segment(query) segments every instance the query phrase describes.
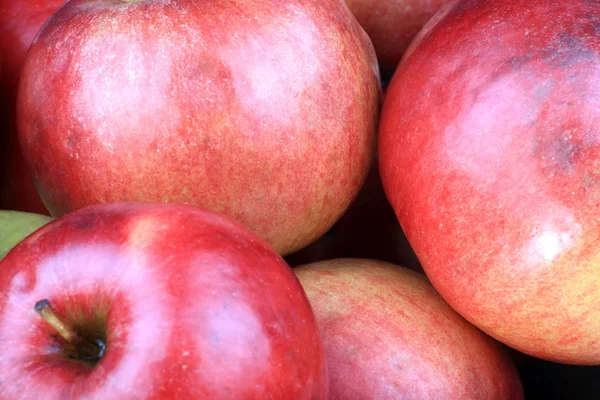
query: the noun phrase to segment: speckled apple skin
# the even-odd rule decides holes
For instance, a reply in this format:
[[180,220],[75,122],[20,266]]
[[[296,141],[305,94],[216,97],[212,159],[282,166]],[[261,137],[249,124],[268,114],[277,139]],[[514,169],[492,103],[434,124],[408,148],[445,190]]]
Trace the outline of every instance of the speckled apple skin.
[[20,140],[43,200],[54,217],[91,204],[124,201],[160,201],[198,205],[221,212],[243,223],[284,255],[315,241],[343,214],[363,183],[373,156],[380,101],[379,70],[371,41],[341,0],[241,1],[144,0],[140,1],[72,0],[55,15],[33,44],[24,68],[19,97]]
[[484,1],[453,1],[434,17],[408,50],[388,89],[380,126],[380,165],[384,187],[408,238],[432,283],[450,305],[475,325],[512,347],[537,357],[570,363],[600,364],[600,128],[600,3],[591,1],[510,0]]
[[355,17],[368,34],[372,41],[378,58],[381,70],[389,73],[394,71],[400,61],[403,54],[411,42],[425,24],[448,0],[345,0]]
[[0,154],[0,209],[15,210],[36,213],[49,214],[34,186],[33,179],[23,158],[18,139],[16,124],[16,104],[18,87],[21,70],[29,47],[35,36],[48,18],[63,4],[65,0],[0,0]]
[[524,397],[516,368],[498,343],[466,321],[448,306],[422,274],[392,264],[366,259],[336,259],[302,266],[294,269],[312,305],[323,339],[328,362],[331,400],[363,399],[450,400],[460,399],[469,400],[518,400]]
[[[110,399],[130,400],[171,399],[302,399],[306,400],[327,399],[328,381],[323,345],[312,311],[302,287],[282,258],[261,239],[236,222],[217,214],[192,206],[165,204],[104,204],[77,211],[48,224],[16,246],[0,263],[0,396],[3,400]],[[34,303],[47,298],[59,316],[71,325],[77,318],[89,321],[95,315],[106,315],[106,352],[93,368],[56,356],[60,342],[53,331],[34,310]]]

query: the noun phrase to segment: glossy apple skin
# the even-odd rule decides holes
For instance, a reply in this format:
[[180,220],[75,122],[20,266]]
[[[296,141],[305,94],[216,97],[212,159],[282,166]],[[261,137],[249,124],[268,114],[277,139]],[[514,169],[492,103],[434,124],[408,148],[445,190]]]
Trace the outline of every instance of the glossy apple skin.
[[371,43],[345,5],[337,0],[308,0],[300,2],[227,1],[151,0],[132,2],[73,0],[60,10],[33,44],[24,69],[19,102],[20,138],[40,192],[54,217],[94,203],[129,201],[161,201],[199,205],[225,214],[243,223],[284,255],[308,245],[329,229],[351,203],[364,180],[373,156],[380,98],[378,67]]
[[502,351],[499,344],[467,322],[448,306],[422,274],[395,265],[367,259],[337,259],[302,266],[294,269],[312,305],[323,339],[328,360],[331,399],[480,399],[517,400],[522,398],[522,390],[518,374],[508,355]]
[[381,119],[379,143],[380,168],[385,191],[411,244],[434,286],[456,311],[489,334],[520,351],[549,360],[582,364],[600,364],[600,169],[600,113],[596,105],[600,100],[600,79],[594,71],[600,67],[600,3],[576,0],[557,3],[547,0],[454,1],[437,14],[411,46],[389,85]]
[[423,26],[448,0],[344,0],[360,24],[368,34],[373,43],[382,71],[391,72],[396,68],[404,52]]
[[16,104],[18,84],[21,71],[28,49],[35,36],[48,18],[63,4],[65,0],[0,0],[0,62],[2,69],[0,76],[0,209],[16,210],[35,213],[49,214],[34,186],[33,180],[23,158],[18,139],[16,124]]
[[[0,264],[0,383],[0,399],[56,399],[60,398],[117,399],[326,399],[328,384],[323,346],[310,306],[300,284],[282,258],[263,241],[240,225],[222,216],[191,206],[163,204],[109,204],[89,207],[54,221],[34,233],[14,248]],[[66,321],[79,308],[84,316],[106,312],[107,347],[103,358],[92,369],[52,355],[55,339],[49,328],[33,310],[33,304],[45,297]]]

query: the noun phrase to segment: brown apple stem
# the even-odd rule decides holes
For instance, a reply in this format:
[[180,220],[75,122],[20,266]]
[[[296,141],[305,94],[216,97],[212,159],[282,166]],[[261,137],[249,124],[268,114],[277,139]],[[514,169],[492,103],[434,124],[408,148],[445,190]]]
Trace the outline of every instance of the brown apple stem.
[[59,335],[73,348],[68,349],[74,358],[79,358],[83,360],[99,360],[103,355],[105,348],[104,343],[97,341],[95,343],[82,337],[70,326],[65,323],[54,311],[50,303],[46,298],[37,302],[34,307],[35,311],[42,317],[44,321],[54,328]]

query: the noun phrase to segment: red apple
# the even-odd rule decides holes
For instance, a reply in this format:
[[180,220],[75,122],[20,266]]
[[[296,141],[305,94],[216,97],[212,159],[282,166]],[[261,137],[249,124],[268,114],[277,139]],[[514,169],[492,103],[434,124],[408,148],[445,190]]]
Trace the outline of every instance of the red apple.
[[33,39],[47,19],[63,4],[65,0],[0,0],[0,62],[2,69],[0,76],[0,209],[11,209],[44,214],[48,213],[33,184],[33,180],[23,158],[17,137],[15,105],[20,74],[27,51]]
[[331,399],[460,399],[517,400],[523,397],[519,376],[508,355],[502,351],[499,344],[467,322],[447,305],[422,274],[390,264],[367,259],[337,259],[299,267],[294,270],[301,282],[313,308],[323,339],[328,362]]
[[0,395],[1,399],[171,399],[327,399],[328,383],[323,345],[310,306],[299,282],[280,256],[263,241],[242,226],[220,215],[190,206],[161,204],[110,204],[90,207],[70,214],[48,224],[16,246],[0,263]]
[[456,1],[443,8],[410,46],[388,89],[380,126],[380,168],[385,191],[411,244],[434,286],[454,309],[489,334],[520,351],[541,358],[569,363],[600,364],[600,129],[600,77],[596,72],[600,67],[600,3],[581,0],[500,0],[496,1]]
[[448,2],[448,0],[344,0],[372,40],[382,71],[391,72],[396,68],[404,52],[419,31],[441,6]]
[[124,201],[161,201],[193,204],[219,211],[243,223],[284,255],[312,243],[335,223],[356,195],[366,175],[373,156],[380,95],[377,61],[370,41],[342,1],[334,0],[307,0],[299,2],[160,0],[119,1],[105,0],[71,0],[50,20],[32,45],[24,69],[19,98],[20,139],[42,196],[52,214],[58,216],[91,204]]

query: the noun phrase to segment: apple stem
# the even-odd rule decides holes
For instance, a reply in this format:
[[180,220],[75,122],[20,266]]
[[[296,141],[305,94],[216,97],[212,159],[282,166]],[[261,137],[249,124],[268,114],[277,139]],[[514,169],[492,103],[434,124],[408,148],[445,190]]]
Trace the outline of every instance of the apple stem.
[[69,349],[72,356],[79,359],[90,361],[98,361],[103,356],[106,346],[100,339],[93,342],[82,337],[71,327],[62,321],[54,311],[50,303],[46,298],[37,302],[34,307],[35,311],[41,316],[43,320],[53,327],[56,331],[72,348]]

